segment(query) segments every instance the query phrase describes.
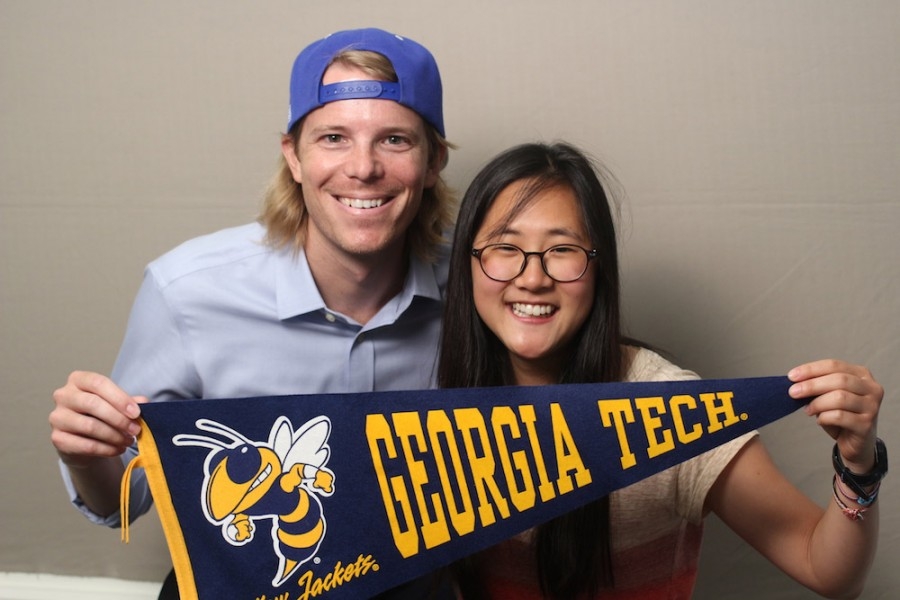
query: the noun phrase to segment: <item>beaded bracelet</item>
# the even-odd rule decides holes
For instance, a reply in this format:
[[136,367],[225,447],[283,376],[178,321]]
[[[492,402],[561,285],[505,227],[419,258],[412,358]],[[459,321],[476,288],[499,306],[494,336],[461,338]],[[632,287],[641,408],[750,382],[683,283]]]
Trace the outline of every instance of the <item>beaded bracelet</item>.
[[851,501],[863,507],[866,507],[874,503],[878,496],[881,482],[879,481],[868,493],[868,497],[856,496],[851,496],[846,490],[844,486],[838,478],[834,475],[833,482],[833,486],[837,488],[844,499]]
[[[847,518],[853,521],[859,521],[864,520],[866,511],[868,510],[868,507],[856,508],[852,508],[845,503],[841,498],[837,486],[837,479],[836,476],[833,480],[833,497],[836,503]],[[874,498],[872,500],[874,503]]]

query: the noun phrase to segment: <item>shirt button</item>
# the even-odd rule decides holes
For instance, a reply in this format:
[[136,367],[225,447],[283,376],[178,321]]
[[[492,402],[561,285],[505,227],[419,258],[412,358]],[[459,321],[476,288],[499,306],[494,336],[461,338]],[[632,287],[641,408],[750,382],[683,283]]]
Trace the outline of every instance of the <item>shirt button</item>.
[[336,320],[336,316],[329,312],[325,312],[325,319],[333,324]]

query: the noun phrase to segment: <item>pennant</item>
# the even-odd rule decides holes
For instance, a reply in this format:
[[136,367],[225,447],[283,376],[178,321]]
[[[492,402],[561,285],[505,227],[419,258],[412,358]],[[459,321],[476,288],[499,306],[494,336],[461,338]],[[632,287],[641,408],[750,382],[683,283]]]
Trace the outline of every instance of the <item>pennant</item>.
[[420,576],[686,460],[791,413],[802,404],[788,396],[789,380],[784,377],[434,390],[179,401],[143,405],[138,455],[123,479],[123,507],[127,507],[127,487],[132,468],[144,467],[172,557],[182,598],[256,600],[296,600],[368,597]]

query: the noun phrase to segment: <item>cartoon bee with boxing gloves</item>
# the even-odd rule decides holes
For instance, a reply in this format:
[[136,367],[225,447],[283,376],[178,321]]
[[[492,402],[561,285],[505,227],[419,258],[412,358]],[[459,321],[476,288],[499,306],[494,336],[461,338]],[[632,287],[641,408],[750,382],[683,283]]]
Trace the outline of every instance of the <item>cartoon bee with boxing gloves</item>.
[[221,436],[225,441],[204,435],[182,434],[173,437],[173,443],[180,446],[199,446],[211,449],[204,463],[205,476],[201,494],[203,510],[208,521],[222,529],[223,536],[231,545],[242,546],[254,538],[258,521],[271,520],[274,550],[279,559],[279,566],[272,585],[280,586],[304,563],[314,556],[325,536],[326,523],[319,496],[330,497],[334,490],[334,473],[325,466],[331,454],[327,443],[331,428],[330,420],[324,416],[311,419],[295,431],[288,417],[279,416],[274,423],[267,442],[254,442],[229,427],[208,419],[198,419],[196,425],[197,429]]

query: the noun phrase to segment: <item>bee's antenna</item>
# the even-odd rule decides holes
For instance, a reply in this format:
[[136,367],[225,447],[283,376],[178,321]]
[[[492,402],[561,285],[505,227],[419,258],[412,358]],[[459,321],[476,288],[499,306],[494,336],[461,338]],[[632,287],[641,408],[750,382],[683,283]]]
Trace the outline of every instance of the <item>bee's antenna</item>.
[[197,446],[206,447],[214,450],[227,448],[227,446],[224,442],[208,437],[189,434],[178,434],[171,439],[175,445],[184,446]]
[[226,426],[214,421],[207,419],[198,419],[195,424],[198,429],[217,434],[223,437],[228,438],[228,442],[205,436],[190,434],[179,434],[173,437],[173,443],[177,445],[188,446],[200,446],[213,449],[230,448],[236,447],[242,443],[252,445],[254,444],[247,438],[236,431]]
[[203,430],[218,434],[231,439],[237,443],[253,444],[253,442],[238,432],[220,423],[207,419],[198,419],[196,423],[197,428]]

